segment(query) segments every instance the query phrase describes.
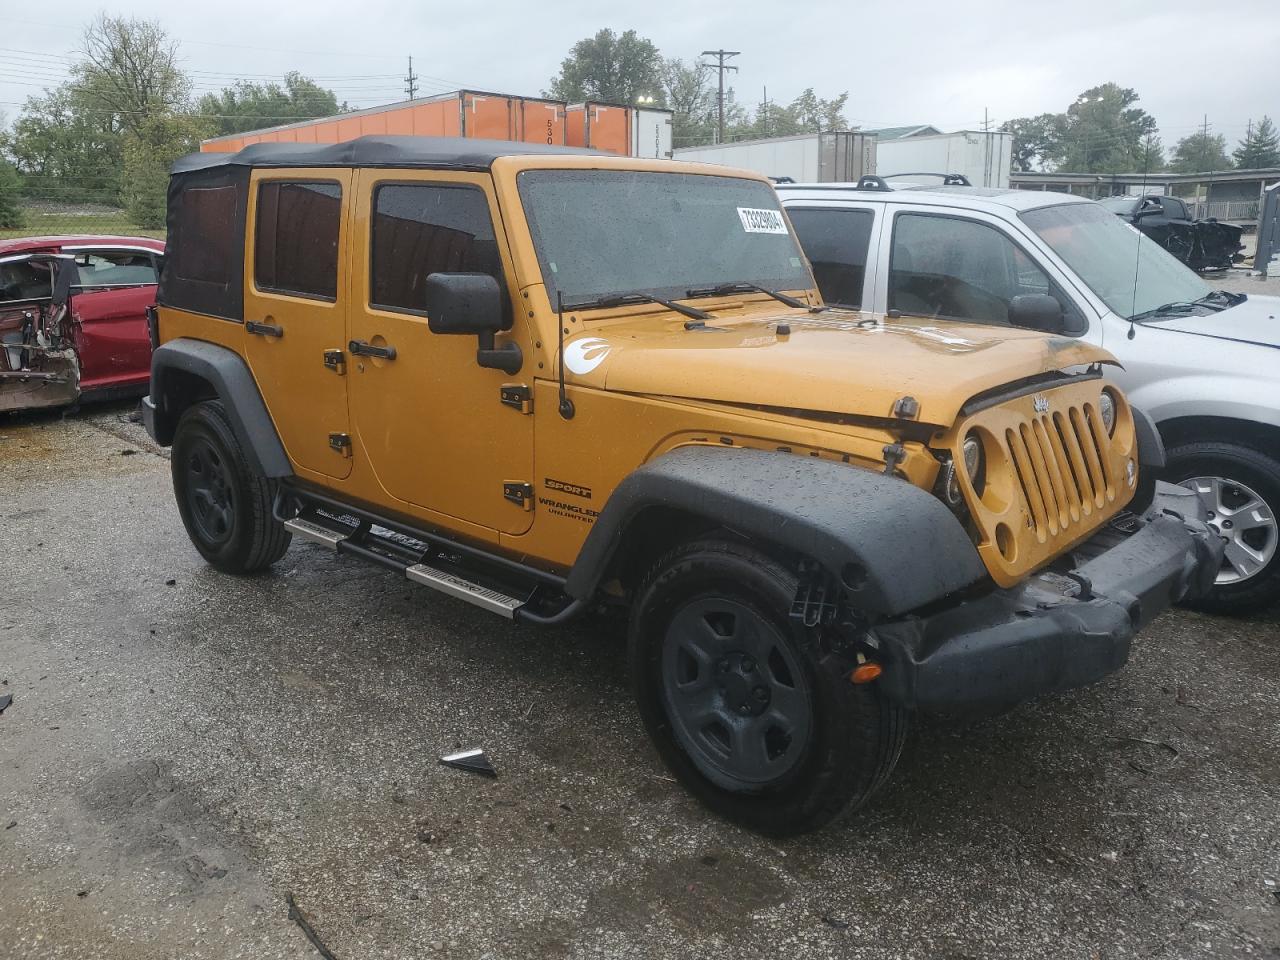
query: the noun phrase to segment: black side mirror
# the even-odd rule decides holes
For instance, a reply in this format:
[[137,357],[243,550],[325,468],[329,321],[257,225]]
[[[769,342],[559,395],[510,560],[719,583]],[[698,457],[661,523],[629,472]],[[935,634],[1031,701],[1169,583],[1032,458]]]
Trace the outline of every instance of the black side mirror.
[[501,348],[495,347],[495,333],[510,328],[510,319],[505,316],[500,285],[493,276],[481,273],[432,273],[426,278],[425,296],[429,330],[437,334],[473,334],[478,337],[477,364],[483,367],[498,369],[510,374],[518,372],[522,365],[522,353],[517,343],[504,343]]
[[1061,304],[1055,297],[1045,294],[1029,294],[1012,297],[1008,312],[1008,322],[1014,326],[1058,334],[1067,332],[1064,312]]

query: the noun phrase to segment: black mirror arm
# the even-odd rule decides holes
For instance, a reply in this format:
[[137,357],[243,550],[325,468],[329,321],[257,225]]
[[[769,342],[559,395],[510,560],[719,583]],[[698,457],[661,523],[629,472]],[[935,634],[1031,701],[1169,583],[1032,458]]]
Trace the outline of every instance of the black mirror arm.
[[522,350],[516,342],[504,342],[500,348],[495,345],[495,334],[492,330],[478,333],[477,364],[483,368],[498,369],[512,376],[521,369],[523,362]]

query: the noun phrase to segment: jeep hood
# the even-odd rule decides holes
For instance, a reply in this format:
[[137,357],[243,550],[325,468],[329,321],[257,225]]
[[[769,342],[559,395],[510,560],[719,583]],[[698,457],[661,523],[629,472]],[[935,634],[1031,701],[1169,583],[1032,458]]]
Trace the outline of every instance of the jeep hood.
[[1203,315],[1176,316],[1166,320],[1156,320],[1151,323],[1160,329],[1201,336],[1272,347],[1280,347],[1280,297],[1250,295],[1246,301],[1235,306]]
[[[618,392],[888,418],[897,399],[909,394],[920,403],[917,421],[946,427],[953,423],[965,402],[977,394],[1042,373],[1096,363],[1116,363],[1109,353],[1083,341],[1006,327],[909,318],[888,318],[859,312],[831,310],[816,315],[791,313],[737,320],[710,320],[702,330],[655,319],[652,315],[592,327],[565,341],[566,380]],[[778,323],[790,324],[790,335],[776,333]]]

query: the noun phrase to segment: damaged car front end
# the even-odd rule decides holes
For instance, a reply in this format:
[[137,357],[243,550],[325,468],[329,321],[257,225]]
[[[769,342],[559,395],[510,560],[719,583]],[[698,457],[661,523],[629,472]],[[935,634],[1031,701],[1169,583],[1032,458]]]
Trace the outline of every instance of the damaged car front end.
[[80,363],[74,343],[70,307],[70,292],[76,282],[77,270],[74,258],[63,254],[35,253],[0,258],[0,365],[0,413],[17,410],[56,407],[73,404],[80,396]]

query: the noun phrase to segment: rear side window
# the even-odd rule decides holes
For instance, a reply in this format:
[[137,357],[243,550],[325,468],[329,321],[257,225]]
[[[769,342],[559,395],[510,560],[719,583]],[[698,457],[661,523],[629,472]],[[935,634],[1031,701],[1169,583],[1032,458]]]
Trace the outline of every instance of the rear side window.
[[254,281],[259,289],[327,300],[336,300],[339,232],[341,216],[341,186],[327,182],[269,181],[260,184],[255,229]]
[[425,279],[434,272],[475,272],[493,275],[505,295],[501,261],[485,193],[475,187],[422,184],[389,184],[378,187],[374,196],[372,229],[371,304],[390,309],[425,314]]
[[871,210],[792,207],[787,210],[805,253],[812,264],[816,282],[825,301],[831,304],[856,308],[861,308],[870,236],[875,214]]
[[177,279],[222,285],[230,282],[232,258],[239,259],[239,247],[236,232],[238,189],[233,185],[215,187],[186,189],[181,195],[181,212],[178,225],[181,233],[181,242],[171,246],[171,260]]
[[90,251],[75,254],[78,271],[78,288],[85,290],[100,288],[146,285],[156,283],[156,266],[151,253],[136,251]]

